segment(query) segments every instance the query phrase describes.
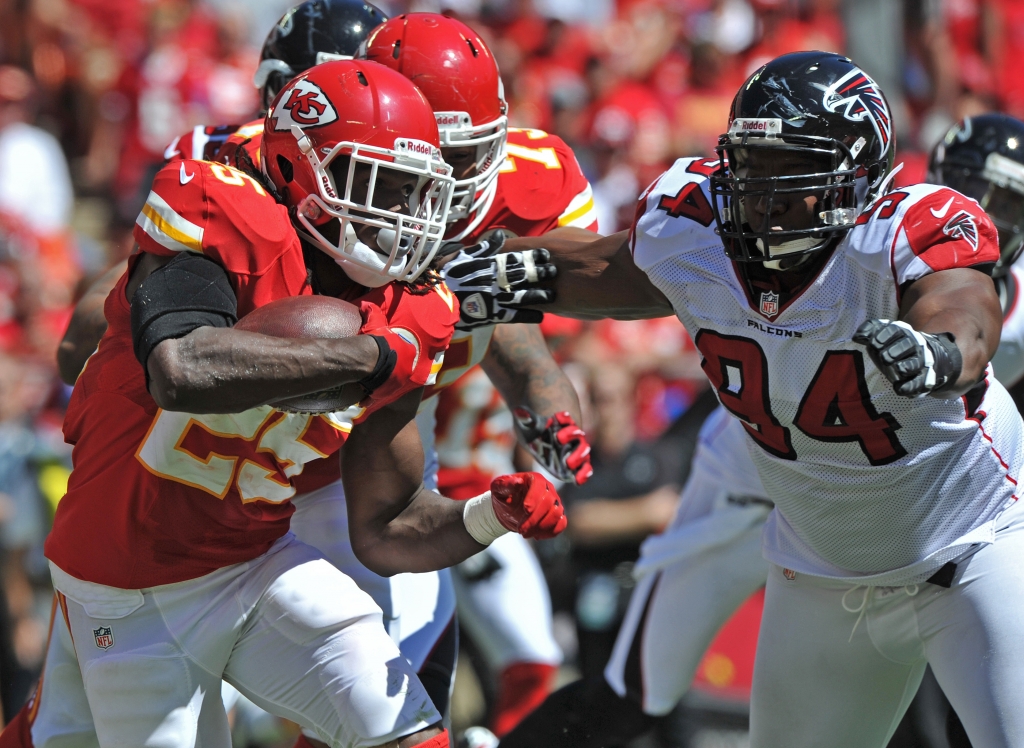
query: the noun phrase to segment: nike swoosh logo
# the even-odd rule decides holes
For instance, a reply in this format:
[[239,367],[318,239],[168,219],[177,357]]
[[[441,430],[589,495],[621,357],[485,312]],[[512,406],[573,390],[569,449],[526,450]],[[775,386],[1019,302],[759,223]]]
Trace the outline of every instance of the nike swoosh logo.
[[180,141],[180,135],[165,149],[163,156],[165,161],[181,154],[180,150],[177,147]]
[[186,174],[184,163],[182,162],[180,165],[180,171],[179,173],[181,185],[184,185],[188,183],[195,177],[195,173],[191,174]]
[[931,212],[934,217],[940,219],[944,217],[948,211],[952,203],[955,198],[951,196],[949,200],[941,209],[942,210],[936,211],[934,208],[930,209]]

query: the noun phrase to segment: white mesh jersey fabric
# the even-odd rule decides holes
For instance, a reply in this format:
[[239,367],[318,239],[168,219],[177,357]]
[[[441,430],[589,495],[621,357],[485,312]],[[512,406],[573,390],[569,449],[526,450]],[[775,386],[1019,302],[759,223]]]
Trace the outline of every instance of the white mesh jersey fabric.
[[[874,584],[909,584],[922,580],[976,543],[991,542],[996,516],[1016,500],[1014,490],[1024,456],[1024,426],[1006,390],[991,375],[976,418],[969,418],[965,399],[901,398],[851,337],[860,324],[868,318],[898,318],[898,282],[931,272],[919,253],[901,251],[905,236],[902,218],[914,204],[941,189],[927,184],[909,188],[892,211],[878,211],[849,232],[810,287],[770,318],[753,309],[713,227],[685,217],[674,218],[658,207],[666,196],[674,202],[690,182],[698,184],[705,200],[710,201],[706,177],[686,171],[694,159],[679,160],[648,192],[646,210],[633,232],[635,262],[667,297],[705,357],[705,372],[719,376],[719,398],[752,397],[763,386],[765,407],[776,424],[743,424],[765,492],[777,504],[765,530],[765,556],[773,563],[811,575],[854,578]],[[868,442],[815,438],[808,431],[828,435],[848,417],[867,410],[873,423],[887,425],[885,435],[876,429]],[[812,391],[837,393],[818,424],[793,423]],[[709,341],[717,341],[716,361],[708,361]],[[849,381],[830,381],[836,371],[849,371]],[[848,364],[847,369],[826,368],[829,358]],[[765,441],[775,443],[775,454],[761,445]],[[858,365],[864,374],[853,382]]]

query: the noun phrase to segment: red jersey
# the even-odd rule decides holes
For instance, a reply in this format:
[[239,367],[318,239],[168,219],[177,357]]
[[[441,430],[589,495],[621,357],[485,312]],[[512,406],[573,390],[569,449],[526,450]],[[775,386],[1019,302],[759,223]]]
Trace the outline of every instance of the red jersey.
[[[507,229],[519,236],[538,236],[559,227],[572,226],[597,231],[597,218],[591,186],[582,172],[572,150],[561,138],[536,129],[509,128],[505,162],[500,170],[494,197],[481,224],[463,240],[467,243],[476,242],[482,234],[497,228]],[[451,229],[448,236],[457,236],[465,227],[467,222],[458,222]]]
[[495,476],[515,471],[511,459],[516,439],[513,430],[511,412],[481,367],[475,367],[439,395],[435,441],[439,464],[439,484],[443,486],[442,493],[449,498],[465,500],[486,492]]
[[[424,394],[424,399],[439,393],[437,439],[439,462],[438,482],[442,495],[467,498],[487,491],[491,478],[507,469],[499,467],[498,455],[505,451],[508,466],[514,438],[509,414],[490,401],[481,401],[483,387],[477,379],[487,380],[480,370],[464,387],[447,389],[480,362],[488,349],[493,327],[483,327],[468,331],[457,331],[450,344],[436,385]],[[538,236],[560,227],[571,226],[597,231],[597,219],[592,190],[571,149],[559,138],[539,130],[509,128],[506,161],[499,173],[495,195],[484,220],[465,240],[468,244],[495,228],[505,228],[520,236]],[[456,236],[466,224],[455,224],[450,233]],[[498,423],[508,431],[503,438],[498,432]],[[478,405],[467,410],[469,399]],[[466,456],[479,451],[479,459]]]
[[243,144],[256,166],[260,166],[260,149],[265,121],[261,118],[242,125],[197,126],[190,131],[178,137],[165,149],[164,158],[168,164],[187,159],[211,161],[234,165],[234,151]]
[[[148,393],[144,373],[133,353],[129,305],[125,297],[126,274],[108,297],[104,311],[110,327],[76,384],[64,424],[65,439],[74,446],[74,469],[45,547],[46,555],[64,571],[83,580],[128,589],[143,588],[186,580],[259,556],[288,530],[295,479],[306,463],[337,453],[355,421],[369,411],[360,407],[321,416],[282,413],[266,405],[237,414],[196,415],[160,410]],[[301,247],[284,207],[277,203],[248,175],[219,163],[187,160],[165,166],[158,174],[134,232],[141,251],[166,256],[185,250],[204,253],[225,268],[236,295],[239,317],[277,298],[310,294]],[[412,293],[406,284],[392,284],[358,298],[368,332],[385,325],[410,344],[398,347],[399,363],[387,389],[389,402],[433,380],[458,316],[455,300],[443,285],[426,293]],[[370,399],[361,404],[372,410],[384,403]]]

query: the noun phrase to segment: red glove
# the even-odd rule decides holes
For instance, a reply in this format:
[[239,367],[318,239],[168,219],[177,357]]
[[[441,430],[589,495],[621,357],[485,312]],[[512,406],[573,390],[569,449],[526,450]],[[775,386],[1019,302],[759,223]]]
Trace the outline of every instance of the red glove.
[[571,414],[565,411],[559,412],[544,422],[543,417],[521,405],[513,410],[517,428],[525,446],[544,468],[559,480],[580,485],[586,482],[593,473],[590,457],[591,449],[584,432],[576,423]]
[[561,501],[553,485],[541,473],[527,472],[501,476],[491,482],[491,501],[495,515],[502,526],[527,538],[548,539],[560,534],[568,526]]

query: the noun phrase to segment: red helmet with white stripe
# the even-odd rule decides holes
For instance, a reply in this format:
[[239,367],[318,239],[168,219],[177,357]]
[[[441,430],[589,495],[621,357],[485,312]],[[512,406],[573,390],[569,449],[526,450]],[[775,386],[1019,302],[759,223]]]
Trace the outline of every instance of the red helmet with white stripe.
[[497,64],[491,52],[481,37],[467,25],[455,19],[432,13],[411,13],[396,17],[380,25],[371,33],[360,56],[387,66],[405,75],[425,94],[434,111],[443,148],[477,147],[474,174],[456,182],[450,222],[471,218],[471,224],[463,234],[468,234],[484,217],[496,191],[496,180],[503,161],[507,130],[507,107]]
[[429,102],[408,79],[374,62],[347,60],[319,64],[292,80],[278,95],[267,114],[261,148],[262,166],[291,211],[300,233],[334,258],[352,279],[364,286],[379,287],[393,280],[414,281],[429,265],[443,237],[454,184],[450,168],[441,159],[439,134]]

